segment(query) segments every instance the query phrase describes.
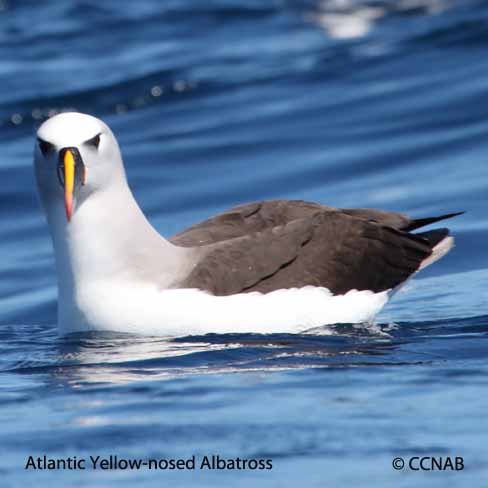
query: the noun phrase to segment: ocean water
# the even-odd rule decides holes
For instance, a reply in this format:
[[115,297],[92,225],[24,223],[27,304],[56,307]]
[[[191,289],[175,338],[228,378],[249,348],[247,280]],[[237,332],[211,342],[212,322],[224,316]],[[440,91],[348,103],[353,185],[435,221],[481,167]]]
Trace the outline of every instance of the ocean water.
[[[0,443],[1,487],[34,486],[210,486],[321,487],[328,486],[423,487],[485,486],[488,472],[487,434],[488,234],[487,200],[488,194],[488,7],[485,2],[464,0],[229,0],[51,1],[0,0]],[[298,198],[343,207],[374,207],[407,212],[418,217],[463,210],[467,213],[449,222],[457,244],[448,256],[413,279],[382,312],[374,325],[340,325],[327,328],[328,335],[213,335],[172,339],[114,334],[89,334],[58,337],[56,326],[56,288],[53,256],[47,229],[36,199],[32,166],[34,128],[49,115],[72,108],[102,117],[113,129],[121,145],[132,189],[149,219],[161,233],[168,236],[204,218],[242,202],[275,198]],[[196,470],[114,469],[58,470],[24,469],[29,457],[45,456],[52,459],[112,455],[128,459],[197,458]],[[226,459],[271,459],[272,470],[198,469],[199,460],[214,454]],[[464,470],[415,471],[407,466],[411,457],[422,457],[463,458]],[[393,470],[392,461],[399,456],[407,462],[405,469]]]

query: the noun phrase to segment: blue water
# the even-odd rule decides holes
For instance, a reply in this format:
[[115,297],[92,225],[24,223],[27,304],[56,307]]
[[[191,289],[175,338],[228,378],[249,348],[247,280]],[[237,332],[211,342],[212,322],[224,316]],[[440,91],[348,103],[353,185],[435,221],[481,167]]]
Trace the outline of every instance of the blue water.
[[[210,486],[377,486],[484,486],[488,472],[487,424],[488,287],[487,218],[488,174],[488,6],[478,1],[433,0],[389,1],[248,0],[30,1],[0,0],[0,466],[1,486]],[[62,338],[57,335],[55,272],[50,240],[36,200],[31,159],[35,127],[49,115],[72,108],[104,118],[120,140],[132,189],[146,214],[161,233],[168,235],[237,203],[270,198],[298,198],[344,207],[376,207],[407,212],[420,217],[461,210],[468,213],[449,222],[458,245],[447,257],[409,283],[371,326],[345,325],[330,327],[330,336],[270,335],[215,335],[168,340],[124,335],[91,334]],[[126,470],[47,471],[23,469],[29,455],[57,458],[114,455],[127,458],[181,458],[211,456],[273,459],[271,471],[217,470],[174,471]],[[390,464],[396,456],[463,456],[463,471],[395,471]]]

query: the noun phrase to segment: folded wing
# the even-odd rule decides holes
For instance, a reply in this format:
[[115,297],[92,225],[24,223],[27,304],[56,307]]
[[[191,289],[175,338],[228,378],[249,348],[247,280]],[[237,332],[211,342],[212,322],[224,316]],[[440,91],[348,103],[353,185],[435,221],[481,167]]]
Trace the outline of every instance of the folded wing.
[[342,294],[352,289],[378,291],[392,289],[410,277],[432,253],[432,249],[448,235],[447,229],[438,229],[422,234],[412,234],[406,231],[456,214],[429,219],[414,220],[402,214],[368,209],[337,209],[307,202],[279,200],[249,204],[237,207],[190,228],[171,239],[174,244],[198,248],[199,258],[194,269],[179,286],[206,290],[216,295],[228,295],[250,291],[270,292],[277,289],[301,287],[309,285],[329,288],[334,294]]

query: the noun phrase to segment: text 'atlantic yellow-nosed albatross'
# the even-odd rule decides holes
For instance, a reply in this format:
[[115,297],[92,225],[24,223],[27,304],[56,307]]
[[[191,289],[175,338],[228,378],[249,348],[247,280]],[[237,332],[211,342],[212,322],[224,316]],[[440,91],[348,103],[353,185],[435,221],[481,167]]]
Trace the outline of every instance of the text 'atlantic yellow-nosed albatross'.
[[301,332],[327,324],[369,321],[379,312],[393,291],[415,273],[445,255],[454,244],[446,228],[412,234],[418,228],[459,214],[414,220],[402,214],[368,209],[340,209],[302,201],[279,200],[258,202],[239,206],[195,225],[167,240],[152,227],[136,202],[128,185],[118,144],[109,127],[97,118],[79,113],[63,113],[44,122],[38,130],[35,154],[35,170],[40,197],[46,213],[55,251],[58,285],[58,323],[61,332],[104,330],[164,335],[240,332]]

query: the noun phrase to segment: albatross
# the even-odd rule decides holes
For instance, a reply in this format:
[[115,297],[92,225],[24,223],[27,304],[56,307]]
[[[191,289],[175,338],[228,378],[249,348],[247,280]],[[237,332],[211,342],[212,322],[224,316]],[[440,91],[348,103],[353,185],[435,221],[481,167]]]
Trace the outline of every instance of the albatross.
[[61,333],[100,330],[171,336],[212,333],[250,332],[255,333],[299,333],[330,324],[370,322],[398,288],[419,271],[444,256],[453,247],[453,239],[445,228],[413,233],[419,228],[459,214],[453,213],[430,218],[414,219],[400,213],[369,209],[343,209],[297,200],[271,200],[240,205],[189,228],[168,239],[160,235],[148,221],[130,190],[118,143],[110,128],[98,118],[80,113],[62,113],[47,120],[38,128],[34,160],[38,192],[48,223],[55,253],[58,290],[58,325]]

